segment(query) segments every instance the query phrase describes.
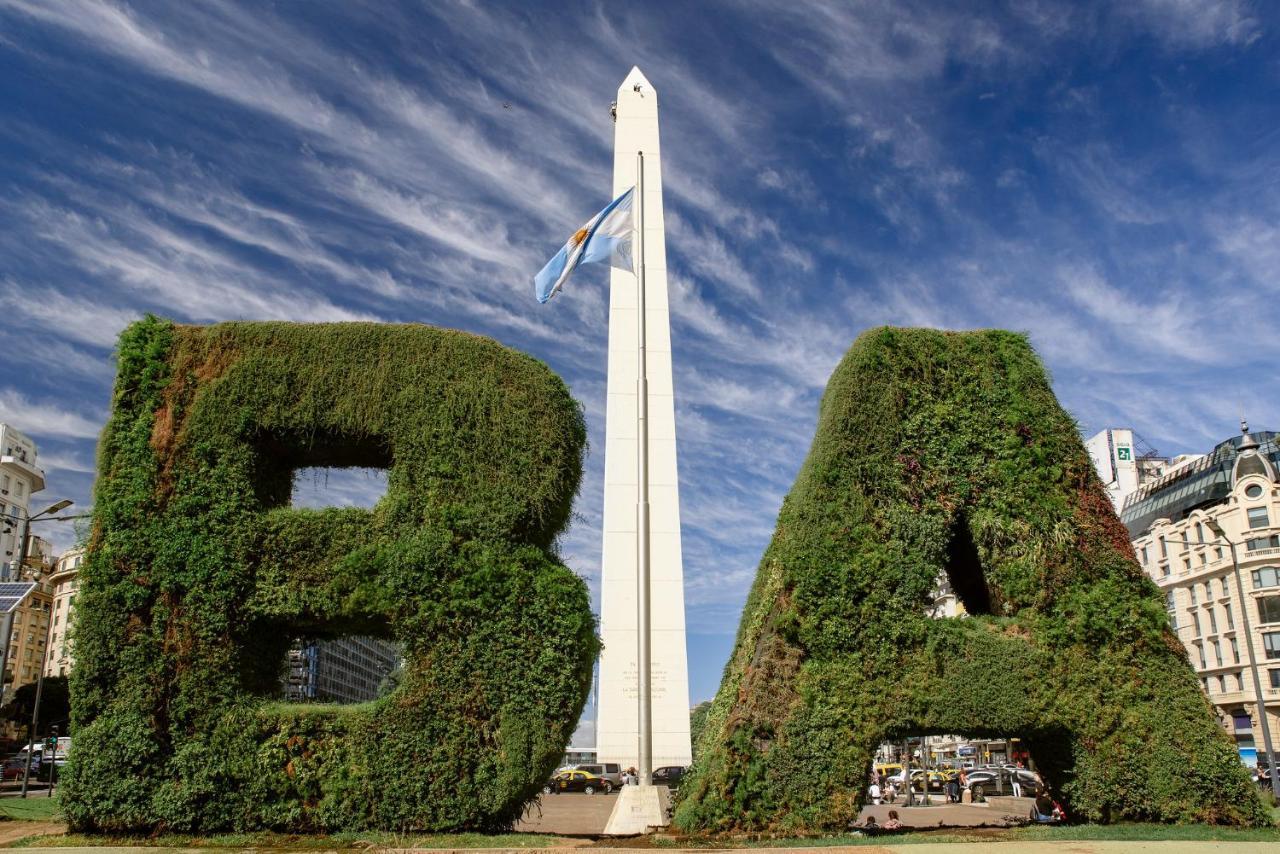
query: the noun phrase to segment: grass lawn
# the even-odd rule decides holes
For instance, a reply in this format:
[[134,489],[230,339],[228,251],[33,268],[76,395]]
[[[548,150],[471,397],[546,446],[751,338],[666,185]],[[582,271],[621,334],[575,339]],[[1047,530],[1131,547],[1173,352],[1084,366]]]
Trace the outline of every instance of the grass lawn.
[[1280,828],[1246,829],[1217,827],[1204,825],[1133,824],[1022,827],[924,830],[892,835],[861,836],[852,834],[826,837],[800,837],[768,839],[739,839],[657,836],[651,838],[651,846],[661,848],[781,848],[902,845],[948,843],[1038,842],[1111,841],[1267,842],[1280,843]]
[[56,797],[52,798],[46,797],[43,792],[24,799],[17,797],[8,797],[0,798],[0,820],[39,821],[57,820],[57,813],[58,801]]
[[330,835],[291,835],[264,832],[205,836],[165,835],[154,837],[132,837],[85,835],[78,834],[33,836],[19,840],[8,847],[23,848],[106,846],[111,847],[144,846],[175,848],[204,848],[302,850],[308,849],[327,850],[340,849],[367,850],[371,848],[423,848],[454,849],[477,848],[531,849],[567,845],[570,841],[556,836],[533,834],[501,834],[489,835],[473,833],[427,835],[382,833],[342,833]]

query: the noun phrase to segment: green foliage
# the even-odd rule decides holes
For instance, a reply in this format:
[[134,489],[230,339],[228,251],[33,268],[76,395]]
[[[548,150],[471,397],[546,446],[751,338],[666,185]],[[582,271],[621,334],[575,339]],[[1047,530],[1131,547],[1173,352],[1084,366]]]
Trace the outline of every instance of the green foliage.
[[[690,709],[690,737],[695,750],[698,746],[701,733],[705,726],[711,706],[711,701],[702,701]],[[696,761],[696,752],[694,757]]]
[[[553,543],[566,524],[580,477],[586,434],[580,411],[562,382],[541,363],[479,337],[420,325],[254,323],[183,327],[150,317],[127,329],[121,340],[112,415],[101,441],[93,533],[77,606],[76,665],[72,678],[76,749],[64,777],[64,807],[73,829],[102,832],[162,832],[382,830],[500,830],[514,821],[559,760],[585,701],[598,646],[586,588],[556,557]],[[358,707],[296,706],[275,702],[289,638],[352,635],[392,638],[405,648],[405,666],[390,694]],[[288,507],[295,470],[312,465],[386,467],[389,490],[374,509],[299,510]]]
[[[912,734],[1021,735],[1052,791],[1075,819],[1263,825],[1268,820],[1230,741],[1220,729],[1169,626],[1157,591],[1135,562],[1127,534],[1110,507],[1072,420],[1057,403],[1040,363],[1023,336],[997,331],[962,334],[885,328],[863,334],[828,382],[812,449],[780,513],[775,537],[762,559],[721,689],[707,716],[692,777],[681,787],[675,822],[686,830],[800,832],[841,829],[858,814],[869,763],[879,742]],[[934,581],[945,572],[973,616],[959,620],[928,619]]]

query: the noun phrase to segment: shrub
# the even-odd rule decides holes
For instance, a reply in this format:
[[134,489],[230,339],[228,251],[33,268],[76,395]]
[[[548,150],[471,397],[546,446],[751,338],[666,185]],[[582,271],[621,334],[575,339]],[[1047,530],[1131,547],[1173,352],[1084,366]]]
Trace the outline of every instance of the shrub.
[[[681,788],[675,822],[685,830],[839,830],[857,815],[876,745],[912,734],[1021,735],[1055,796],[1076,819],[1263,824],[1267,818],[1228,737],[1221,731],[1165,615],[1159,593],[1135,561],[1126,531],[1110,506],[1072,420],[1056,401],[1044,371],[1024,337],[1001,331],[961,333],[883,328],[862,334],[835,371],[822,400],[816,436],[758,570],[722,686],[706,719],[693,773]],[[935,581],[945,574],[971,614],[967,619],[928,619]]]
[[[94,526],[79,601],[72,691],[76,749],[64,778],[63,805],[74,829],[109,831],[493,830],[510,826],[559,760],[585,701],[598,646],[586,588],[556,557],[553,541],[565,526],[580,479],[586,433],[580,411],[562,382],[542,364],[484,338],[420,325],[233,323],[191,328],[148,317],[122,334],[111,416],[100,445]],[[334,637],[367,634],[402,643],[406,662],[398,687],[383,699],[353,707],[276,703],[286,648],[293,636]],[[388,492],[374,509],[291,509],[293,472],[314,465],[386,467]]]

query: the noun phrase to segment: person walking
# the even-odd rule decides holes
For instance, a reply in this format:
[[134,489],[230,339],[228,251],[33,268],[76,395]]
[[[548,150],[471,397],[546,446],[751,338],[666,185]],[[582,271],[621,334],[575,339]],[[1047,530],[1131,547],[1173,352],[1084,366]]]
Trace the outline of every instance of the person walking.
[[881,805],[881,790],[879,784],[873,781],[870,785],[869,790],[869,797],[872,803],[876,805]]

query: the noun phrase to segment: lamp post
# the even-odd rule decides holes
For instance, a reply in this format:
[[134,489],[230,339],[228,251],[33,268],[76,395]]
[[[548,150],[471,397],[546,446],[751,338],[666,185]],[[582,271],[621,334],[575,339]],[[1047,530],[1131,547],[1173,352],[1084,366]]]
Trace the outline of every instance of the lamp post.
[[1237,557],[1236,543],[1227,536],[1219,523],[1214,519],[1208,519],[1205,524],[1215,536],[1228,544],[1231,556],[1238,594],[1240,599],[1240,608],[1249,663],[1263,736],[1264,748],[1267,758],[1269,776],[1273,793],[1280,800],[1280,774],[1277,770],[1273,752],[1271,734],[1253,640],[1249,616],[1249,610]]
[[[32,722],[28,734],[28,742],[21,794],[23,798],[27,797],[29,777],[35,734],[38,727],[38,719],[43,683],[43,676],[49,645],[49,635],[52,623],[52,610],[50,610],[47,621],[45,642],[41,654],[37,678],[37,688],[34,702]],[[65,521],[68,517],[56,517],[56,514],[71,506],[74,502],[69,499],[62,499],[34,515],[27,514],[24,523],[19,564],[19,573],[25,564],[29,543],[31,523],[39,521]],[[6,647],[8,635],[11,631],[11,623],[6,621]],[[7,659],[3,664],[7,666]]]

